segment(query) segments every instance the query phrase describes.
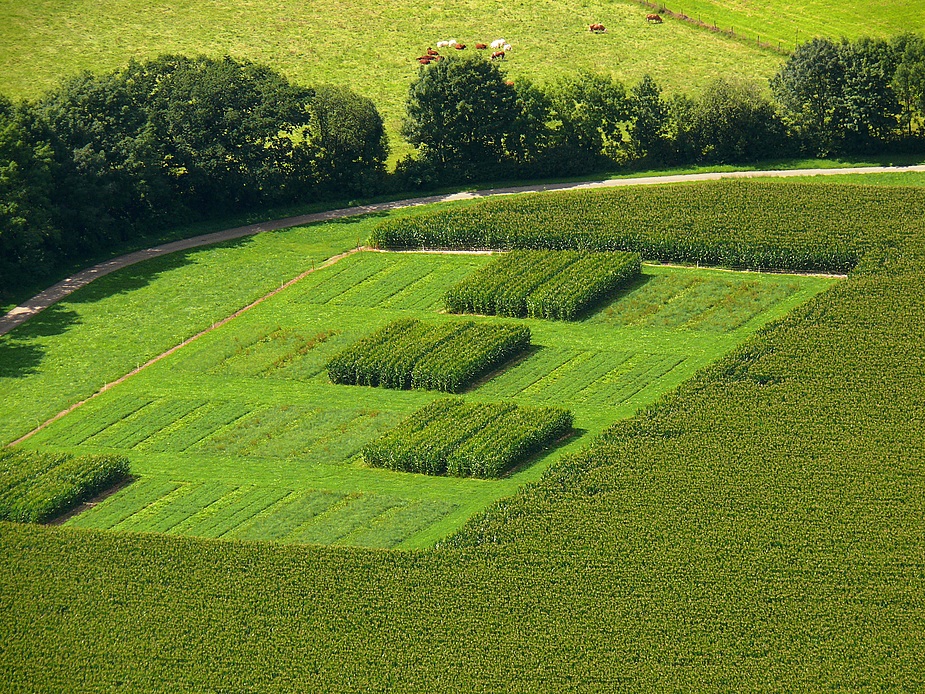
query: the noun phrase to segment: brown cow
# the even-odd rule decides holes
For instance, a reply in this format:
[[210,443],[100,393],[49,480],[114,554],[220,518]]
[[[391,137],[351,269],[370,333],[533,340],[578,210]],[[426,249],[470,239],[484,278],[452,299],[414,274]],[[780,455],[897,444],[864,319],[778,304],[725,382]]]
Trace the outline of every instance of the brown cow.
[[589,30],[593,33],[602,33],[606,31],[604,25],[599,23],[589,25]]
[[647,14],[646,17],[647,22],[652,23],[662,23],[663,21],[662,17],[658,14]]
[[487,45],[483,43],[476,43],[474,47],[478,50],[484,50],[488,48],[488,45]]
[[503,51],[496,51],[491,54],[491,60],[494,60],[499,59],[504,60],[505,58],[505,52]]
[[428,65],[432,62],[432,58],[429,56],[422,56],[416,59],[422,65]]
[[457,43],[454,47],[457,50],[465,50],[466,48],[466,44]]
[[431,48],[428,48],[426,52],[427,55],[432,57],[435,56],[439,55],[439,52]]

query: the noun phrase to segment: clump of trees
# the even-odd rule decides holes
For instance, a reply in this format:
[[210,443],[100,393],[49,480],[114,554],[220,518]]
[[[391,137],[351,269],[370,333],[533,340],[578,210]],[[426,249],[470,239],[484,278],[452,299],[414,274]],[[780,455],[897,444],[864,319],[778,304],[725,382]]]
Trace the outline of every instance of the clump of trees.
[[227,58],[164,56],[102,75],[82,74],[37,101],[14,104],[0,96],[0,294],[56,273],[64,259],[86,258],[162,226],[230,212],[304,201],[419,188],[479,179],[573,175],[605,170],[686,164],[738,163],[803,154],[814,156],[886,151],[925,151],[925,38],[910,34],[888,40],[832,41],[818,38],[797,48],[768,86],[717,78],[698,98],[665,94],[649,75],[630,88],[608,76],[581,71],[548,85],[509,80],[499,64],[475,57],[450,56],[423,68],[410,88],[403,134],[417,151],[399,162],[393,175],[384,171],[389,149],[381,117],[372,101],[339,86],[309,88],[295,85],[268,67]]
[[351,193],[368,193],[381,188],[388,148],[381,117],[371,101],[340,87],[307,88],[295,85],[268,67],[228,58],[164,56],[102,75],[82,74],[37,101],[16,105],[0,99],[0,292],[51,273],[65,257],[84,257],[160,227],[219,214]]
[[499,66],[476,58],[451,57],[422,70],[411,87],[405,133],[418,152],[398,167],[412,185],[509,175],[545,176],[583,173],[619,167],[644,167],[698,163],[738,163],[802,154],[817,156],[901,149],[921,151],[925,146],[925,38],[908,34],[889,41],[866,39],[851,42],[816,39],[799,47],[767,86],[717,77],[696,100],[680,94],[667,96],[649,75],[630,88],[609,77],[583,71],[542,88],[528,82],[512,83]]

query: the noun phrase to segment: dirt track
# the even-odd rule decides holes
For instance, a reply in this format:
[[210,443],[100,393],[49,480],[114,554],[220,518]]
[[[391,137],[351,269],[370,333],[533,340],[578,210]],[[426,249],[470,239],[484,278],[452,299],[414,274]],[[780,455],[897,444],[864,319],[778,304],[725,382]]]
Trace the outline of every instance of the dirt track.
[[830,169],[807,169],[688,174],[615,179],[577,183],[558,183],[490,189],[444,195],[421,197],[345,208],[281,219],[224,230],[169,243],[117,257],[86,269],[53,285],[0,318],[0,335],[4,335],[33,316],[98,278],[138,262],[180,251],[236,239],[259,233],[330,220],[440,202],[531,192],[542,192],[715,180],[731,178],[783,177],[919,171],[925,173],[925,165],[904,167],[861,167]]

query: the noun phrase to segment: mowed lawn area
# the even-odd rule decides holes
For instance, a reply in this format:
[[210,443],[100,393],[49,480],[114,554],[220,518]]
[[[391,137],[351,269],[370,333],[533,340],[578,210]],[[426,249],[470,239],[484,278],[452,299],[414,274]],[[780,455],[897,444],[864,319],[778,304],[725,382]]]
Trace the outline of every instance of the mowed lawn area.
[[755,40],[759,37],[763,41],[791,49],[798,43],[820,36],[834,39],[868,37],[886,38],[906,32],[925,32],[925,2],[918,0],[898,3],[851,0],[836,2],[829,0],[805,0],[799,3],[788,0],[668,0],[660,4],[675,13],[682,13],[727,31],[731,29],[738,35]]
[[[642,278],[599,310],[577,322],[524,319],[534,336],[529,353],[463,393],[467,400],[567,407],[574,413],[576,434],[498,481],[437,477],[369,468],[360,455],[361,447],[425,404],[446,395],[431,391],[332,385],[323,366],[332,355],[390,321],[403,317],[456,320],[442,312],[444,291],[490,260],[488,255],[366,252],[356,253],[316,273],[69,414],[30,439],[25,446],[86,453],[119,451],[130,457],[135,483],[67,523],[75,527],[154,532],[235,539],[408,548],[430,546],[495,501],[536,479],[564,453],[578,450],[615,420],[628,417],[727,352],[754,331],[830,285],[834,279],[645,265]],[[475,320],[511,322],[510,318],[479,317]]]
[[[504,63],[512,78],[544,83],[585,68],[633,83],[650,73],[664,89],[695,93],[718,75],[761,78],[772,76],[784,57],[674,21],[657,27],[645,23],[646,8],[629,2],[511,2],[502,4],[475,1],[429,5],[402,0],[387,3],[277,0],[244,3],[221,0],[210,2],[156,0],[143,6],[127,0],[99,3],[86,0],[8,0],[0,4],[0,92],[10,97],[35,97],[83,69],[98,72],[119,68],[132,58],[145,59],[161,53],[224,55],[269,64],[300,84],[341,84],[373,99],[383,115],[395,146],[409,85],[420,68],[414,59],[443,38],[468,43],[467,53],[474,52],[474,44],[504,37],[513,47]],[[590,35],[589,23],[604,22],[609,30],[603,35]]]

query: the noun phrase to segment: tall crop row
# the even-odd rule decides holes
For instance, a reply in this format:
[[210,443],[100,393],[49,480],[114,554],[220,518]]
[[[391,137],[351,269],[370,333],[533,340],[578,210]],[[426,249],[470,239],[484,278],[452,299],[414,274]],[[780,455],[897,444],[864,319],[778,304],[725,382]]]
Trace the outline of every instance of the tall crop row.
[[595,253],[597,252],[526,250],[507,253],[465,278],[448,290],[444,298],[447,310],[459,313],[469,312],[519,317],[528,316],[538,318],[573,320],[593,305],[610,295],[640,272],[640,257],[636,254],[621,252]]
[[525,350],[530,345],[530,330],[525,326],[502,324],[483,324],[470,321],[455,321],[433,324],[410,319],[393,322],[331,358],[327,367],[332,382],[340,384],[377,386],[400,389],[415,388],[459,392],[475,379]]
[[67,454],[44,453],[32,451],[18,451],[0,458],[0,520],[27,522],[44,522],[60,515],[85,500],[113,485],[129,473],[129,464],[125,457],[110,455],[97,455],[77,457]]
[[620,252],[605,253],[587,253],[539,287],[526,298],[527,312],[531,317],[564,320],[575,320],[585,311],[614,293],[628,282],[639,275],[641,266],[639,254]]
[[468,403],[460,399],[447,399],[432,403],[417,411],[391,431],[366,446],[362,451],[368,464],[393,470],[435,475],[448,474],[456,476],[490,478],[499,477],[532,454],[565,435],[572,427],[572,413],[559,408],[522,407],[509,403]]
[[374,230],[370,243],[383,248],[460,248],[631,251],[651,260],[682,261],[741,268],[841,272],[853,269],[872,234],[870,227],[891,222],[879,208],[876,195],[858,187],[854,195],[846,187],[760,182],[727,181],[708,185],[662,186],[648,188],[578,191],[548,195],[513,196],[491,199],[469,207],[439,211],[429,214],[386,220]]

